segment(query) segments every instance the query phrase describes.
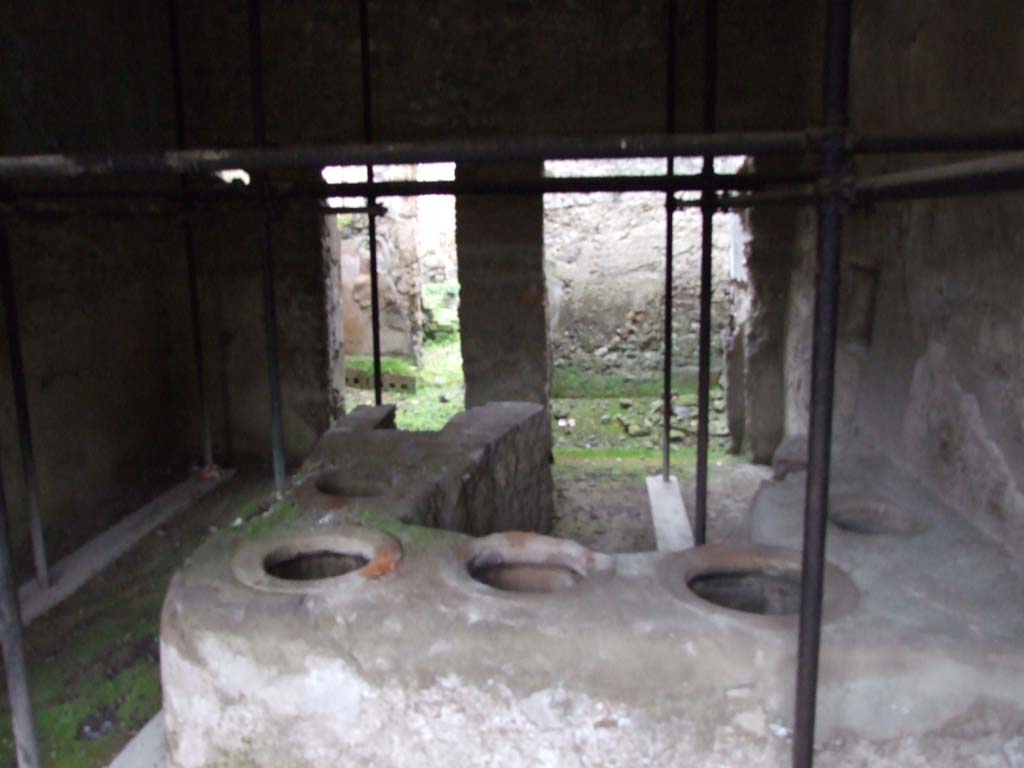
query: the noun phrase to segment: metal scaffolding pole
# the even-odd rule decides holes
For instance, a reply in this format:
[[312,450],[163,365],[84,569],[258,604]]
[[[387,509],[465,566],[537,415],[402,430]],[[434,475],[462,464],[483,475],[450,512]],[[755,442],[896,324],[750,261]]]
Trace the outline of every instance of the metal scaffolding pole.
[[[38,197],[27,202],[0,203],[0,214],[10,219],[29,219],[59,221],[79,216],[101,219],[170,218],[189,221],[222,214],[225,210],[232,211],[266,210],[268,201],[274,201],[280,210],[288,205],[300,206],[304,213],[314,209],[325,214],[363,214],[369,211],[365,206],[351,207],[333,207],[315,201],[323,195],[292,196],[278,197],[272,193],[264,202],[247,197],[233,198],[215,197],[198,209],[192,204],[179,203],[174,199],[152,200],[144,192],[140,198],[117,196],[110,199],[99,196],[50,200]],[[384,210],[382,205],[377,210]]]
[[980,131],[959,134],[930,132],[877,134],[872,136],[853,137],[848,142],[849,151],[853,154],[898,154],[968,152],[980,152],[1024,150],[1024,131],[1019,126],[1016,130]]
[[[370,262],[371,324],[375,405],[381,405],[383,389],[381,363],[380,322],[376,216],[373,211],[376,201],[374,193],[374,170],[372,162],[366,165],[367,179],[367,205],[370,210],[368,217],[368,239]],[[361,85],[362,89],[364,139],[367,145],[373,145],[372,119],[372,96],[370,70],[368,7],[367,0],[360,0],[360,22]]]
[[827,10],[824,87],[826,141],[822,155],[823,176],[828,191],[818,207],[818,244],[812,350],[810,419],[801,581],[801,593],[793,748],[793,768],[812,768],[813,758],[826,546],[836,338],[838,323],[841,246],[844,201],[842,183],[846,160],[851,19],[851,0],[829,0]]
[[8,339],[8,348],[10,363],[28,514],[28,518],[36,579],[40,587],[47,588],[50,582],[41,514],[40,497],[29,410],[15,289],[8,231],[4,222],[0,219],[0,288],[2,295]]
[[[709,431],[712,270],[713,242],[713,219],[716,208],[716,196],[712,190],[706,189],[702,192],[701,261],[698,382],[698,424],[694,540],[696,546],[706,544],[707,514],[707,491]],[[705,4],[703,128],[709,135],[716,129],[717,93],[717,81],[718,17],[717,0],[706,0]],[[715,175],[714,157],[706,154],[703,159],[702,176],[710,180]]]
[[[273,471],[276,493],[283,494],[286,483],[285,453],[283,431],[282,402],[278,350],[276,302],[274,280],[271,216],[269,210],[263,217],[263,233],[264,239],[261,260],[264,312],[264,325],[271,413],[271,430]],[[262,147],[266,141],[262,48],[262,33],[260,0],[249,0],[248,8],[250,63],[250,77],[254,141],[257,147]],[[256,182],[262,195],[266,193],[267,183],[266,178],[258,178]]]
[[854,197],[857,202],[870,205],[875,202],[959,195],[984,194],[1019,189],[1024,186],[1024,151],[974,160],[951,163],[869,177],[858,180],[854,187]]
[[[781,131],[655,134],[635,134],[612,136],[523,137],[415,142],[395,142],[285,147],[219,148],[96,155],[41,154],[0,156],[0,179],[101,177],[131,174],[207,174],[217,171],[241,168],[252,172],[304,168],[317,170],[329,165],[406,164],[441,162],[498,162],[528,160],[689,157],[760,154],[802,156],[821,151],[825,136],[819,131]],[[849,141],[847,149],[853,154],[918,154],[936,152],[1009,152],[1024,149],[1024,132],[979,131],[960,134],[912,133],[862,137]]]
[[427,142],[355,144],[285,147],[221,148],[104,155],[74,155],[56,154],[0,156],[0,178],[23,178],[108,176],[143,173],[200,174],[240,168],[253,172],[301,168],[319,169],[329,165],[406,164],[440,162],[491,162],[649,157],[755,154],[804,155],[820,146],[820,141],[812,131],[723,133],[712,136],[701,134],[648,134],[595,137],[521,137],[498,139],[469,139]]
[[[738,196],[718,196],[713,203],[719,211],[741,210],[760,207],[799,206],[812,206],[817,204],[819,199],[815,191],[811,188],[794,190],[790,189],[755,193]],[[703,208],[705,202],[692,200],[677,201],[677,209]]]
[[23,630],[12,564],[6,501],[3,485],[2,468],[0,468],[0,649],[2,649],[7,691],[12,713],[12,724],[18,768],[38,768],[40,762],[23,643]]
[[[469,179],[444,180],[363,182],[281,183],[270,185],[263,196],[258,189],[239,184],[196,187],[189,188],[187,199],[183,191],[167,187],[124,189],[73,188],[57,189],[22,188],[0,200],[0,210],[15,209],[25,201],[63,201],[85,199],[170,201],[184,203],[202,202],[205,206],[212,203],[246,203],[264,206],[266,197],[275,200],[315,200],[331,196],[362,196],[374,191],[375,197],[400,196],[487,194],[519,194],[530,195],[554,193],[701,191],[707,189],[727,191],[760,191],[770,186],[809,183],[818,179],[817,174],[803,172],[788,174],[749,174],[652,176],[645,175],[570,177],[544,177],[533,179],[511,179],[504,181]],[[367,205],[345,209],[349,212],[369,212]]]
[[[183,222],[183,231],[195,364],[200,413],[200,435],[203,466],[207,468],[214,466],[210,417],[205,381],[197,264],[192,221],[186,218]],[[172,87],[174,104],[176,145],[179,150],[186,148],[186,141],[183,86],[177,6],[177,0],[167,0],[168,17],[171,57]],[[188,205],[187,181],[182,178],[182,189],[185,205]]]
[[[674,192],[667,191],[665,201],[665,215],[666,219],[665,238],[664,321],[663,392],[662,425],[662,480],[667,483],[670,476],[670,438],[672,407],[671,397],[672,381],[673,317],[674,251]],[[670,135],[675,131],[677,77],[676,73],[677,59],[677,30],[678,0],[667,0],[666,91],[666,133]],[[668,155],[667,160],[667,176],[670,181],[674,175],[674,156]]]

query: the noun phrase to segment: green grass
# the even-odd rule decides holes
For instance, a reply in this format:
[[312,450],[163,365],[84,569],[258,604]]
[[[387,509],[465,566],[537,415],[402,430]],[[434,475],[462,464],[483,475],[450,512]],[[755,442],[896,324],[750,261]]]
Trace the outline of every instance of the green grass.
[[[556,398],[577,398],[648,397],[653,398],[661,396],[663,384],[661,377],[643,378],[629,378],[617,375],[583,372],[573,366],[556,366],[552,373],[551,395]],[[673,380],[673,391],[693,390],[694,383],[687,378],[680,377]]]
[[[553,452],[556,462],[572,462],[581,460],[600,463],[615,462],[655,467],[660,467],[661,457],[661,449],[628,447],[616,448],[580,448],[579,447],[556,447]],[[692,446],[680,446],[672,445],[670,459],[674,466],[686,467],[694,465],[696,458],[696,449]],[[709,447],[709,462],[735,461],[736,458],[720,448]]]
[[[381,367],[382,373],[403,376],[416,377],[418,372],[414,363],[404,358],[382,356],[381,361]],[[373,373],[373,358],[368,356],[350,356],[345,358],[345,364],[346,368],[367,373]]]
[[458,283],[428,283],[423,286],[421,298],[424,316],[424,333],[427,341],[439,341],[447,339],[458,339],[460,326],[460,321],[458,313],[458,304],[460,288]]
[[254,511],[247,515],[239,517],[244,521],[241,527],[242,531],[249,537],[259,536],[290,522],[297,520],[301,515],[302,510],[293,499],[284,499],[273,504],[261,505]]
[[401,540],[408,554],[412,548],[418,547],[451,536],[449,532],[439,529],[407,523],[397,520],[388,512],[382,512],[374,510],[363,510],[352,521],[364,526],[375,528],[395,536]]
[[[396,426],[400,429],[415,431],[438,431],[455,415],[464,408],[464,385],[460,341],[458,335],[428,342],[424,346],[422,367],[417,371],[413,369],[417,378],[417,389],[415,393],[386,392],[385,402],[398,404]],[[349,410],[360,404],[372,404],[373,392],[349,388],[346,393],[346,403]]]
[[[650,409],[661,400],[661,381],[630,381],[614,376],[583,374],[573,369],[561,368],[555,370],[554,395],[552,400],[553,432],[556,450],[593,451],[617,451],[624,455],[657,455],[660,449],[660,416]],[[464,388],[460,342],[458,335],[428,342],[424,346],[423,365],[417,372],[417,392],[411,393],[388,392],[384,401],[398,405],[396,423],[399,429],[414,431],[438,431],[463,408]],[[696,411],[696,392],[693,382],[678,382],[672,386],[676,402]],[[631,423],[653,421],[649,436],[628,437],[619,417]],[[349,389],[347,393],[348,408],[373,403],[372,391]],[[574,419],[575,424],[572,428],[558,426],[558,416]],[[724,449],[725,441],[712,439],[712,450]],[[720,394],[720,389],[713,387],[713,395]],[[684,448],[676,444],[672,452]]]

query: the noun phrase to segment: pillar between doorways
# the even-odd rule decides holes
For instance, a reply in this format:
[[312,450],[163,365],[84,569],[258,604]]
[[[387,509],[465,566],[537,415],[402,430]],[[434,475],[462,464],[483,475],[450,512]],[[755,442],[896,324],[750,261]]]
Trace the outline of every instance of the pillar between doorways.
[[[543,243],[543,195],[524,195],[460,195],[456,201],[456,243],[461,290],[460,307],[461,343],[466,386],[466,408],[497,401],[548,402],[550,356],[548,351]],[[536,179],[544,175],[542,162],[498,164],[459,164],[456,174],[459,180],[486,181],[505,179]]]

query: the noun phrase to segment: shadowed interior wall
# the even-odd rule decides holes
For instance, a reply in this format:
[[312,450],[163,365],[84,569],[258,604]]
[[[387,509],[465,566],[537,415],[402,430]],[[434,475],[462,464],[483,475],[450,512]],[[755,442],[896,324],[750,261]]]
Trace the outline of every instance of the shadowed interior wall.
[[[196,398],[180,228],[174,222],[73,221],[13,225],[16,290],[22,302],[24,347],[47,529],[56,556],[81,542],[126,510],[114,503],[139,479],[193,462],[198,450]],[[664,3],[574,0],[429,0],[419,4],[369,2],[375,137],[380,141],[537,133],[659,132],[664,124]],[[0,153],[133,151],[167,148],[174,145],[174,119],[166,6],[102,0],[79,5],[44,0],[0,5]],[[197,223],[201,310],[216,454],[225,463],[269,454],[269,433],[259,268],[262,235],[258,214],[203,212]],[[362,140],[357,0],[263,0],[267,140],[271,145]],[[329,349],[320,215],[297,206],[273,214],[287,451],[300,457],[335,413],[327,369],[341,352]],[[798,0],[753,3],[728,0],[721,3],[722,50],[720,128],[803,128],[803,63],[819,46],[820,24]],[[190,146],[245,146],[252,143],[246,1],[178,0],[186,132]],[[678,124],[682,131],[700,128],[702,20],[696,6],[684,3],[679,19]],[[24,503],[5,354],[0,366],[0,442],[19,567],[25,573]],[[520,333],[537,334],[523,345],[544,349],[543,326]],[[134,179],[110,186],[156,183],[150,179]]]
[[[938,498],[954,506],[1013,552],[1024,551],[1024,342],[1024,226],[1024,196],[1018,193],[975,198],[892,203],[850,216],[845,233],[837,378],[836,445],[844,455],[882,453],[917,475]],[[861,131],[1008,129],[1024,124],[1024,106],[1015,74],[1024,70],[1024,6],[1005,0],[987,3],[984,13],[950,0],[906,3],[894,1],[856,4],[851,100],[853,123]],[[804,220],[805,241],[791,285],[787,426],[790,433],[805,432],[813,272],[813,220]],[[924,158],[860,159],[855,166],[860,173],[893,171],[944,159],[934,156]]]

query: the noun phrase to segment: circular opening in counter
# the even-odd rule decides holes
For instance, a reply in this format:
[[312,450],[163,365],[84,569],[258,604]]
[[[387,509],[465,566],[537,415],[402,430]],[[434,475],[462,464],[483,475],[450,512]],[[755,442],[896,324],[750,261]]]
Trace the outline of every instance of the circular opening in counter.
[[829,521],[838,528],[847,532],[862,535],[910,535],[920,532],[922,528],[917,518],[908,510],[882,500],[864,497],[836,499],[830,503]]
[[298,594],[324,593],[340,589],[357,589],[368,581],[380,579],[396,570],[403,556],[401,543],[389,534],[375,529],[348,525],[319,525],[314,529],[286,529],[267,533],[251,540],[240,542],[231,562],[234,575],[244,585],[262,591]]
[[342,471],[330,471],[322,474],[316,479],[315,486],[316,491],[325,495],[343,498],[364,498],[382,496],[388,491],[385,483],[364,480],[348,477]]
[[264,559],[263,567],[267,574],[276,578],[289,581],[312,581],[337,577],[359,570],[368,564],[368,559],[360,554],[341,552],[324,549],[315,549],[300,551],[286,547],[273,551]]
[[472,578],[495,589],[512,592],[531,593],[548,593],[557,592],[573,588],[584,578],[570,567],[558,564],[544,563],[487,562],[481,563],[471,560],[467,567]]
[[737,611],[761,615],[792,615],[799,611],[801,591],[799,573],[775,570],[747,569],[748,570],[708,571],[693,575],[687,583],[691,591],[699,597],[714,604]]

